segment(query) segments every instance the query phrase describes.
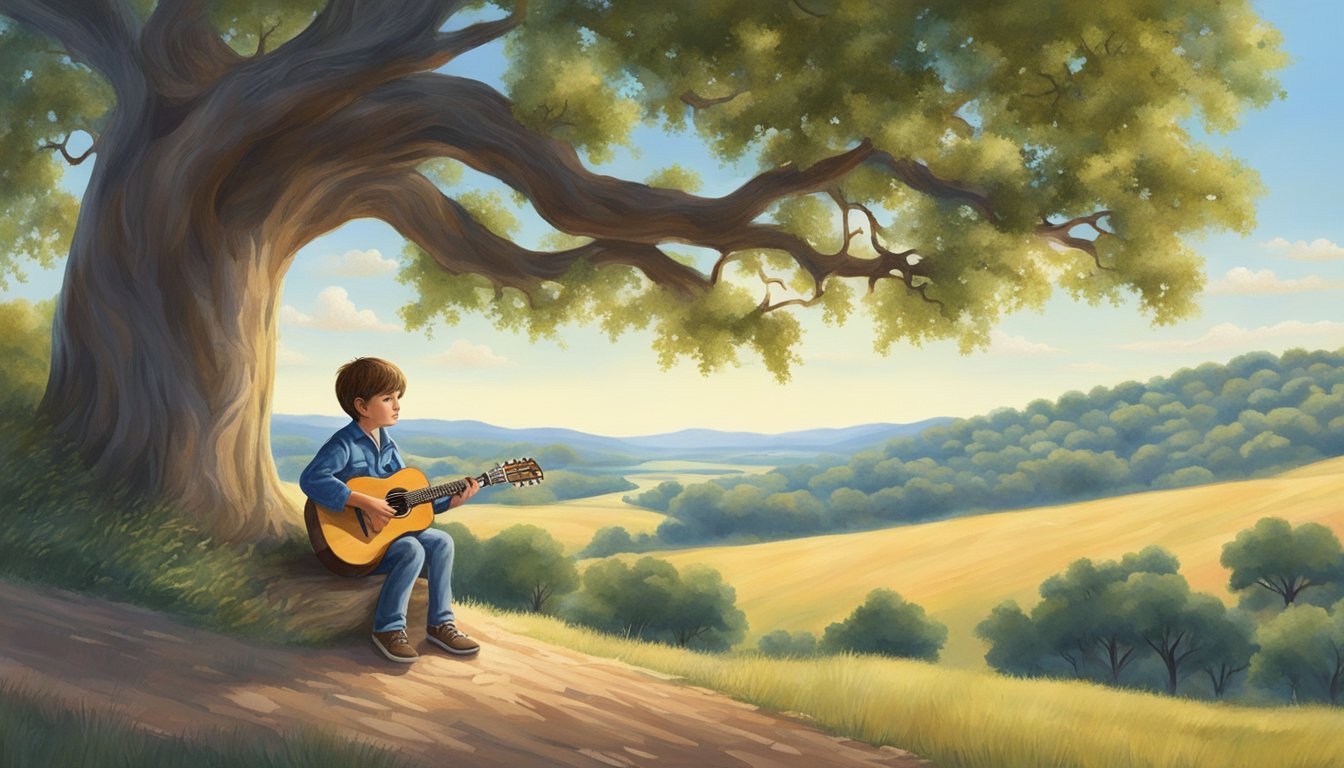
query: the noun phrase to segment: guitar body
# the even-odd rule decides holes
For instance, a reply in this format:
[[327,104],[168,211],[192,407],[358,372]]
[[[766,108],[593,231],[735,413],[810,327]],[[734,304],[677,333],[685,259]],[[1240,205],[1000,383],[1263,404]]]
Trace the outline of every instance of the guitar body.
[[386,478],[366,477],[352,478],[346,482],[353,491],[388,500],[398,514],[378,533],[372,531],[367,514],[352,506],[334,511],[316,504],[310,498],[305,506],[305,522],[311,543],[318,558],[328,569],[341,576],[363,576],[375,570],[391,543],[402,535],[414,533],[427,529],[435,518],[431,500],[406,508],[404,501],[399,505],[400,492],[426,489],[430,484],[424,473],[415,468],[405,468]]

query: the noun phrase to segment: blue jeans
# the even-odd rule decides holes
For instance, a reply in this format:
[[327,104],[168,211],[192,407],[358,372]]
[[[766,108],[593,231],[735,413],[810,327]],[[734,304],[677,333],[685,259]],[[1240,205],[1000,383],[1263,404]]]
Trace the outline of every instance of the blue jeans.
[[406,628],[408,606],[415,580],[427,569],[428,601],[427,624],[431,626],[455,620],[451,605],[451,577],[454,554],[454,542],[450,535],[440,530],[430,528],[415,534],[409,534],[396,539],[390,546],[374,574],[387,574],[378,599],[374,620],[374,632],[382,632]]

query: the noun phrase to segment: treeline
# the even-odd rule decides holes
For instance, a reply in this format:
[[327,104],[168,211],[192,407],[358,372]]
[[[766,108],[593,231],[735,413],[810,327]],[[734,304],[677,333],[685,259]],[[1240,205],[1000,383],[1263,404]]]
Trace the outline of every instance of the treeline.
[[1192,591],[1173,555],[1157,546],[1100,564],[1083,558],[1040,585],[1040,601],[1028,614],[1014,601],[1004,602],[976,628],[977,636],[991,644],[985,660],[998,671],[1018,676],[1084,679],[1112,686],[1161,690],[1169,693],[1221,699],[1248,684],[1260,698],[1344,705],[1344,558],[1338,538],[1326,527],[1311,522],[1294,528],[1283,519],[1265,518],[1224,546],[1221,563],[1231,571],[1229,586],[1243,595],[1240,607],[1230,610],[1216,596]]
[[759,475],[717,479],[688,487],[669,482],[626,501],[668,515],[652,537],[605,530],[587,554],[607,554],[617,545],[635,551],[719,541],[746,542],[870,528],[992,511],[1088,499],[1142,490],[1174,488],[1221,480],[1262,476],[1344,453],[1344,352],[1292,350],[1279,357],[1266,353],[1247,354],[1224,365],[1209,363],[1162,378],[1066,393],[1054,401],[1038,400],[1021,409],[1007,409],[934,427],[846,459],[784,467]]

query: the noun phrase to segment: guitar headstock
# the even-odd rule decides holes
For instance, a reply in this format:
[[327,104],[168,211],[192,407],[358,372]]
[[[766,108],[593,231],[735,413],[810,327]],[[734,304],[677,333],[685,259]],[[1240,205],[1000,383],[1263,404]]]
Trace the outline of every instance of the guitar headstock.
[[530,458],[519,458],[498,464],[487,472],[490,484],[496,484],[509,483],[519,487],[538,484],[544,479],[544,473],[536,461]]

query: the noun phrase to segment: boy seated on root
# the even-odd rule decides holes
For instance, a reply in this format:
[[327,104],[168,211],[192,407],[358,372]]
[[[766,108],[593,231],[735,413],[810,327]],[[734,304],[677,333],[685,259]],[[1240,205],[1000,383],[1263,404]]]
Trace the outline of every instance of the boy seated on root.
[[[407,466],[386,428],[395,425],[399,417],[400,401],[406,390],[406,377],[396,365],[378,358],[360,357],[339,368],[334,389],[342,409],[351,416],[352,422],[335,433],[321,448],[300,476],[300,487],[313,502],[333,511],[353,506],[364,512],[374,533],[383,529],[395,514],[387,500],[352,491],[345,481],[358,476],[387,477]],[[419,658],[406,633],[408,604],[415,580],[426,570],[429,594],[426,639],[453,655],[470,656],[479,652],[479,644],[457,629],[452,604],[451,579],[455,544],[448,533],[432,528],[402,536],[393,541],[373,573],[387,575],[378,598],[371,637],[378,652],[391,661],[409,663]],[[476,479],[468,477],[462,493],[433,500],[435,514],[460,505],[478,492]]]

